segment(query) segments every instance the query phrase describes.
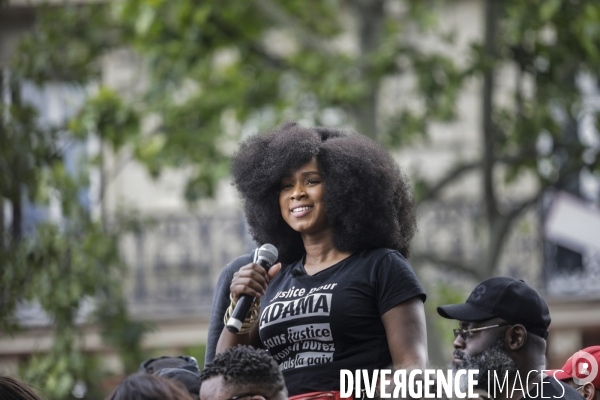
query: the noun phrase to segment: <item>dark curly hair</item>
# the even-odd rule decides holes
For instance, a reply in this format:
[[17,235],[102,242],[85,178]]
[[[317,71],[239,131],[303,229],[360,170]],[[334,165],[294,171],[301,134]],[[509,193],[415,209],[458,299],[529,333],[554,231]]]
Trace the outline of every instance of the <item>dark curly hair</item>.
[[316,157],[325,183],[325,205],[328,221],[332,225],[334,245],[340,250],[353,252],[376,248],[387,248],[396,249],[407,259],[410,254],[410,242],[416,230],[415,208],[410,183],[388,152],[379,144],[361,135],[332,128],[304,128],[291,121],[265,134],[256,134],[244,141],[232,159],[231,170],[234,184],[243,197],[245,215],[253,238],[258,244],[271,243],[279,250],[279,260],[284,263],[291,263],[301,258],[305,252],[300,234],[288,226],[281,215],[278,196],[281,179]]
[[0,377],[0,399],[7,400],[41,400],[41,398],[36,394],[31,386],[25,383],[13,378],[9,377]]
[[215,376],[222,376],[224,383],[237,386],[253,385],[275,390],[282,390],[285,386],[284,379],[277,363],[265,350],[256,348],[249,346],[238,345],[219,354],[209,363],[205,367],[200,374],[200,381],[203,382]]

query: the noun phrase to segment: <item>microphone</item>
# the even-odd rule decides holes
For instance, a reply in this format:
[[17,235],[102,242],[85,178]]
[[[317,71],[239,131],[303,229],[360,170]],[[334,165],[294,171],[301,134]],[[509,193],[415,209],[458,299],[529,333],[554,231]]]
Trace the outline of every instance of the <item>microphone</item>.
[[[243,293],[239,299],[231,316],[226,326],[229,331],[233,333],[238,333],[242,326],[255,299],[255,298]],[[277,248],[270,244],[264,244],[258,249],[256,258],[258,259],[255,262],[264,268],[267,272],[272,265],[277,260],[278,254]]]

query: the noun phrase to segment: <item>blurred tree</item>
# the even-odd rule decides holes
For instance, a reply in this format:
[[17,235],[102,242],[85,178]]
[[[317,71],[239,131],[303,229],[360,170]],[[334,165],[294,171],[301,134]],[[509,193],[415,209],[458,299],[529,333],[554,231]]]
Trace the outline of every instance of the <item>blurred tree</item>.
[[[417,1],[409,2],[408,10],[395,10],[390,1],[286,1],[260,0],[247,2],[182,0],[174,2],[125,0],[117,3],[115,9],[119,19],[128,27],[127,36],[144,59],[149,81],[144,99],[145,110],[161,117],[154,132],[153,151],[146,151],[142,144],[136,148],[137,155],[157,173],[163,166],[193,165],[194,171],[185,193],[189,200],[213,194],[215,182],[228,174],[228,159],[241,131],[255,131],[274,126],[284,119],[304,120],[312,124],[353,124],[363,133],[395,147],[418,133],[433,119],[446,120],[453,118],[453,105],[461,78],[452,62],[438,54],[427,54],[409,40],[408,27],[426,28],[426,22],[432,13]],[[379,104],[380,92],[387,79],[405,73],[417,75],[419,92],[426,106],[419,113],[398,107],[385,114]],[[355,18],[355,27],[349,19]]]
[[[454,115],[454,103],[462,77],[449,58],[423,51],[408,35],[410,29],[429,30],[434,12],[417,0],[408,1],[406,10],[393,1],[344,0],[320,2],[258,0],[253,2],[180,0],[174,2],[135,0],[122,0],[109,5],[67,6],[60,10],[48,9],[41,12],[42,28],[22,42],[15,62],[22,74],[38,82],[57,79],[81,83],[97,77],[101,58],[108,50],[133,45],[141,58],[146,82],[143,93],[132,101],[142,116],[160,117],[153,131],[132,140],[133,153],[147,165],[154,176],[166,166],[189,166],[193,169],[185,194],[192,201],[214,192],[215,183],[228,174],[228,158],[242,130],[254,131],[273,126],[283,119],[299,119],[318,124],[353,124],[363,133],[395,147],[424,132],[431,120],[450,120]],[[416,77],[418,93],[424,105],[420,110],[396,107],[386,113],[378,102],[387,78],[410,74]]]
[[[37,123],[36,114],[32,107],[21,103],[15,89],[10,107],[0,106],[0,112],[3,117],[0,130],[0,198],[12,206],[10,230],[1,225],[0,260],[0,331],[12,333],[19,329],[16,313],[17,305],[38,304],[52,323],[56,339],[50,351],[34,356],[24,368],[23,377],[29,382],[43,389],[54,399],[68,398],[76,382],[85,381],[90,391],[98,384],[98,377],[90,367],[96,364],[84,353],[83,334],[84,322],[98,322],[107,342],[121,351],[127,370],[133,371],[142,357],[140,339],[146,329],[144,324],[131,322],[128,318],[121,293],[121,283],[124,270],[118,254],[118,232],[108,232],[90,218],[89,211],[81,200],[82,190],[88,186],[86,166],[76,175],[67,173],[60,144],[69,140],[64,132],[59,135],[57,129],[41,129]],[[60,204],[60,221],[39,222],[33,232],[24,233],[22,226],[24,216],[20,209],[26,202],[44,206],[52,199]],[[86,305],[94,305],[95,314],[85,315]]]
[[[502,2],[487,0],[485,8],[486,29],[484,43],[473,43],[474,61],[470,67],[472,75],[483,78],[481,132],[483,152],[480,159],[458,165],[438,182],[419,182],[417,187],[421,203],[439,198],[440,192],[467,173],[478,171],[482,174],[482,223],[487,233],[485,246],[479,258],[467,260],[437,255],[433,252],[417,256],[469,274],[480,280],[494,275],[503,250],[511,228],[526,209],[538,204],[547,189],[553,187],[578,193],[579,175],[585,170],[600,179],[599,145],[589,134],[597,138],[600,108],[591,101],[590,93],[596,91],[600,69],[600,3],[567,0],[537,1],[510,0]],[[504,196],[499,188],[513,183],[524,174],[533,175],[539,185],[530,197],[517,200]],[[511,102],[499,102],[496,76],[500,68],[514,72],[514,86]],[[579,125],[585,119],[592,119],[591,131],[583,132]]]
[[[140,93],[100,88],[88,101],[70,127],[80,137],[96,134],[115,152],[127,144],[155,177],[166,167],[187,167],[191,172],[185,195],[191,201],[214,193],[216,182],[227,174],[228,158],[242,132],[255,131],[274,126],[283,119],[296,119],[310,124],[333,125],[347,124],[393,148],[426,134],[430,122],[451,120],[455,115],[455,101],[467,77],[482,78],[481,158],[454,166],[439,182],[418,181],[416,187],[420,205],[440,198],[441,192],[468,173],[482,173],[481,224],[485,229],[485,248],[478,259],[457,259],[430,251],[415,256],[483,279],[493,274],[511,228],[524,211],[537,203],[544,190],[570,180],[583,169],[597,173],[597,149],[575,138],[573,127],[584,112],[596,117],[596,111],[587,109],[577,79],[583,75],[598,78],[599,5],[578,0],[486,1],[486,39],[473,45],[472,63],[462,70],[440,52],[424,50],[415,36],[435,31],[436,9],[432,1],[352,0],[307,1],[257,0],[243,2],[232,0],[178,1],[121,0],[106,4],[83,5],[41,10],[40,28],[24,40],[15,59],[19,76],[39,83],[57,79],[82,84],[99,80],[100,59],[111,50],[132,46],[140,57],[145,85]],[[500,197],[499,170],[508,186],[524,173],[534,173],[540,185],[532,197],[517,202]],[[405,76],[416,82],[410,104],[398,97],[399,105],[381,104],[381,94],[392,80]],[[507,105],[496,100],[495,76],[500,67],[516,70],[514,101]],[[141,135],[136,120],[153,118],[159,122]],[[450,43],[451,37],[436,36]]]
[[[228,173],[229,156],[242,131],[254,131],[273,126],[283,119],[298,119],[313,124],[354,124],[363,133],[394,147],[403,144],[425,131],[431,120],[451,120],[454,115],[453,105],[463,77],[448,58],[423,51],[408,35],[410,29],[425,32],[431,29],[433,11],[417,0],[409,1],[405,10],[393,1],[356,0],[319,2],[264,0],[248,2],[213,0],[198,2],[194,0],[162,1],[124,0],[107,4],[66,5],[40,8],[38,27],[23,39],[13,60],[14,81],[27,80],[40,84],[59,81],[85,86],[91,82],[98,85],[69,127],[67,134],[79,139],[92,135],[100,138],[103,146],[96,161],[100,167],[105,188],[104,148],[116,153],[126,144],[155,177],[166,167],[192,167],[192,173],[184,195],[191,201],[214,193],[215,184]],[[108,52],[132,45],[140,57],[146,82],[141,93],[118,92],[99,85],[102,59]],[[31,365],[27,376],[60,398],[73,383],[79,363],[76,348],[70,345],[47,355],[47,361],[34,360],[38,366]],[[380,92],[390,77],[397,78],[405,73],[414,77],[423,108],[380,107]],[[63,264],[70,265],[73,254],[68,244],[74,237],[65,236],[59,242],[40,242],[40,259],[45,251],[62,255]],[[100,227],[84,217],[85,228],[76,229],[73,234],[97,235],[99,239],[116,239],[106,232],[104,218]],[[110,286],[106,281],[99,279],[86,290],[68,291],[70,302]],[[152,118],[160,120],[152,131],[141,134],[137,126],[140,118]],[[107,318],[106,339],[118,341],[120,336]],[[98,258],[114,256],[114,242],[107,242]],[[71,315],[59,327],[68,334],[77,330],[66,328],[75,322]],[[103,261],[104,269],[117,264],[117,258]],[[14,264],[14,272],[29,271],[21,264]],[[77,259],[88,260],[91,255],[82,253]],[[29,153],[29,148],[17,154],[17,158]],[[17,186],[25,185],[26,180],[17,180]],[[17,293],[11,293],[11,299],[20,299]],[[66,346],[65,341],[57,341],[56,346]]]
[[[39,305],[51,323],[55,339],[49,351],[34,355],[23,367],[22,378],[45,391],[52,399],[64,399],[87,394],[87,398],[99,398],[102,394],[99,388],[101,369],[94,357],[85,353],[84,330],[88,323],[96,323],[106,343],[114,347],[120,353],[126,372],[134,372],[144,356],[141,350],[141,339],[148,325],[129,320],[121,284],[125,270],[119,256],[118,242],[124,226],[108,228],[92,219],[85,198],[89,184],[89,168],[99,161],[84,157],[78,161],[75,172],[67,168],[65,153],[84,138],[80,127],[86,123],[103,142],[118,151],[130,131],[139,132],[137,116],[108,90],[101,88],[72,124],[72,130],[65,130],[65,126],[45,126],[40,123],[36,109],[21,98],[23,81],[34,81],[42,87],[47,83],[67,82],[83,85],[98,76],[97,59],[111,41],[102,32],[109,25],[103,18],[105,7],[90,6],[81,8],[44,9],[39,27],[22,41],[13,61],[13,68],[3,70],[0,88],[3,100],[0,106],[0,288],[0,332],[13,333],[19,329],[17,310],[20,305]],[[41,209],[44,215],[31,230],[25,231],[23,207]],[[60,218],[49,219],[47,209],[51,202],[58,205]],[[5,210],[10,210],[9,219],[4,221]]]

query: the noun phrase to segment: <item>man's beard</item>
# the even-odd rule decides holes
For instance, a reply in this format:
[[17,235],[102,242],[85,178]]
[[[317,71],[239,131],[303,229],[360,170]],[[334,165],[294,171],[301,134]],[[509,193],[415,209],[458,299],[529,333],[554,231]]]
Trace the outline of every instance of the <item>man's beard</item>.
[[[457,349],[454,352],[455,357],[463,359],[463,363],[459,365],[452,361],[451,365],[454,377],[459,370],[467,370],[476,369],[480,372],[473,377],[478,381],[476,388],[487,389],[488,385],[488,379],[493,375],[492,371],[496,371],[496,376],[503,378],[507,374],[514,374],[518,369],[517,364],[504,349],[504,336],[499,336],[495,342],[483,352],[474,356],[470,356]],[[460,390],[465,393],[468,388],[467,374],[461,376],[460,381]]]

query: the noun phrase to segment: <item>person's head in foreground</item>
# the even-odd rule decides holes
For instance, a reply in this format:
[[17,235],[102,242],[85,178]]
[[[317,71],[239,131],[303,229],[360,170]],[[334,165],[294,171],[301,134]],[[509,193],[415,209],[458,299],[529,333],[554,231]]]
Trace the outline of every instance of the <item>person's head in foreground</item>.
[[[271,243],[279,250],[279,261],[285,264],[300,260],[305,253],[303,235],[332,234],[334,248],[344,252],[354,252],[376,248],[388,248],[397,250],[407,259],[410,254],[410,241],[416,229],[415,208],[409,183],[393,159],[382,146],[362,135],[331,128],[304,128],[295,123],[287,123],[267,133],[254,135],[243,142],[232,160],[231,170],[233,182],[243,198],[245,214],[254,240],[258,243]],[[301,179],[302,193],[296,193],[295,183]]]
[[200,386],[200,379],[198,374],[182,368],[162,368],[153,373],[153,375],[170,379],[178,382],[186,388],[188,392],[194,399],[198,399]]
[[184,387],[179,383],[170,379],[165,378],[144,373],[137,373],[126,378],[105,400],[194,400]]
[[0,377],[0,399],[5,400],[40,400],[40,397],[26,384],[16,379],[9,377]]
[[572,355],[560,369],[547,372],[550,375],[564,382],[574,388],[587,400],[600,400],[600,346],[592,346],[583,349]]
[[140,364],[139,372],[144,372],[149,374],[153,374],[162,369],[169,368],[174,368],[187,370],[198,375],[200,371],[197,360],[191,356],[179,355],[181,356],[163,356],[146,360]]
[[188,391],[193,398],[198,397],[200,383],[199,378],[200,370],[196,359],[191,356],[179,355],[181,356],[163,356],[146,360],[141,364],[138,372],[151,374],[177,381],[185,386]]
[[[486,390],[489,385],[493,397],[518,399],[522,397],[541,398],[541,393],[536,393],[532,382],[544,380],[543,397],[552,396],[563,397],[563,388],[552,378],[543,376],[541,371],[545,369],[546,338],[551,320],[547,304],[535,290],[524,282],[506,277],[495,277],[483,281],[474,289],[465,303],[441,306],[436,309],[443,318],[459,320],[459,328],[454,330],[454,359],[451,364],[453,371],[479,369],[477,388]],[[494,387],[494,373],[500,383],[508,375],[508,384],[502,391],[498,386]],[[575,398],[580,397],[570,388],[564,388],[564,397],[569,398],[575,394]],[[520,389],[519,376],[526,395],[520,391],[510,393],[515,385]],[[467,382],[466,377],[461,382],[461,390],[466,390]]]
[[236,346],[219,354],[206,366],[200,375],[201,384],[200,395],[200,400],[286,400],[288,396],[283,377],[278,365],[266,351],[248,346]]

